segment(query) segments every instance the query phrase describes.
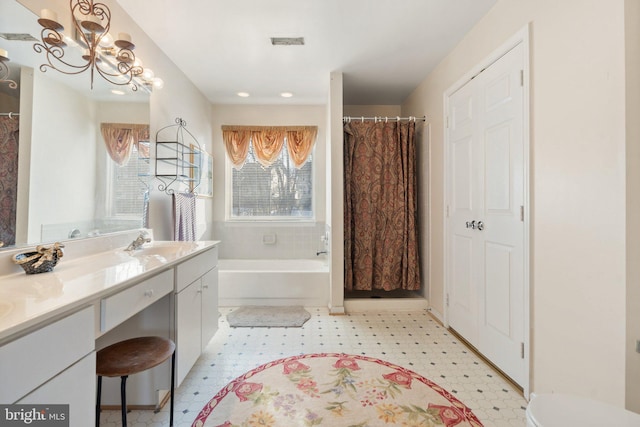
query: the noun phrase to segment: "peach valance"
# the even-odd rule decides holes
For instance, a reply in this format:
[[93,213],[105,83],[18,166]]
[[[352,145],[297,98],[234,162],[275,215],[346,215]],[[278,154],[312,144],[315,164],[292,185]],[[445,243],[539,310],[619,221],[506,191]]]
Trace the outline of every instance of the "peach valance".
[[127,163],[131,154],[132,148],[135,145],[142,157],[149,157],[149,146],[139,144],[140,141],[149,141],[149,125],[145,124],[102,123],[101,124],[101,131],[107,151],[114,162],[121,166]]
[[246,160],[249,150],[250,144],[252,144],[254,152],[259,163],[266,167],[270,166],[278,157],[286,141],[289,155],[296,168],[302,168],[313,148],[317,135],[317,126],[222,126],[223,139],[228,157],[236,169],[240,169]]

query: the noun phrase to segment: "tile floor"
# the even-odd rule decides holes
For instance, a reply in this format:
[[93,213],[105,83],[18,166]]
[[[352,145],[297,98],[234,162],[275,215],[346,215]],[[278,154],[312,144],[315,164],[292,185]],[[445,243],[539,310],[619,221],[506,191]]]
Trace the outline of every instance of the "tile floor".
[[[218,332],[176,393],[176,404],[173,424],[178,427],[189,427],[200,410],[219,389],[238,376],[264,363],[284,357],[306,353],[325,352],[340,352],[364,355],[385,360],[408,368],[430,379],[451,392],[471,409],[487,427],[525,426],[525,400],[520,392],[504,379],[436,321],[425,311],[388,313],[384,312],[358,313],[342,316],[330,316],[326,308],[306,308],[313,316],[302,328],[230,328],[225,318],[232,308],[222,308]],[[128,416],[129,427],[153,427],[168,426],[168,404],[157,415],[151,411],[132,411]],[[101,427],[120,426],[120,411],[103,411]]]

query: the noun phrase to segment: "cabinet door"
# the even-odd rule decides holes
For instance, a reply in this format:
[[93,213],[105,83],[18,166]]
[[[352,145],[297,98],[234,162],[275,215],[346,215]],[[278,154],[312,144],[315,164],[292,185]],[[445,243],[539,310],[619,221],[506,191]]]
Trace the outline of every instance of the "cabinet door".
[[176,361],[176,387],[180,385],[195,362],[201,354],[201,295],[202,291],[201,286],[201,280],[198,279],[176,295],[176,344],[177,348]]
[[216,267],[205,274],[202,278],[202,333],[201,338],[202,352],[214,335],[218,328],[218,319],[219,315],[218,308],[218,268]]
[[96,386],[95,363],[95,351],[88,355],[29,394],[16,403],[21,404],[69,404],[69,427],[87,427],[95,424],[95,400]]

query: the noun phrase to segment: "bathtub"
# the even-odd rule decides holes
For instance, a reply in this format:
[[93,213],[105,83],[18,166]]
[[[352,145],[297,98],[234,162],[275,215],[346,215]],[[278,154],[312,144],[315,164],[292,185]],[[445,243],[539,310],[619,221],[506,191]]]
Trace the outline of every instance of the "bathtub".
[[327,306],[329,302],[329,270],[325,260],[302,259],[270,260],[219,259],[218,263],[219,269],[219,306],[266,305],[284,305]]

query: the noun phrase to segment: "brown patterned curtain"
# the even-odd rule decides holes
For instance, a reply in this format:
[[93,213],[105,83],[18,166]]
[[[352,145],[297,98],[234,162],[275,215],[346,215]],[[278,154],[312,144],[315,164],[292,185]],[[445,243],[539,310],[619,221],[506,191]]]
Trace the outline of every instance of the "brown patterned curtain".
[[344,219],[345,237],[345,287],[346,291],[363,290],[382,290],[388,291],[397,289],[420,290],[420,279],[417,222],[417,189],[415,133],[415,122],[363,122],[345,123],[344,131],[345,215]]
[[284,145],[285,137],[287,141],[287,149],[290,157],[298,169],[303,166],[312,150],[317,136],[317,127],[313,126],[274,127],[270,126],[222,126],[223,138],[228,158],[236,169],[241,169],[248,155],[250,144],[253,144],[253,149],[259,163],[266,167],[270,166],[278,157]]
[[134,144],[143,157],[149,157],[149,150],[148,146],[139,144],[140,141],[149,141],[149,126],[144,124],[101,123],[101,131],[107,151],[114,162],[121,166],[128,163]]
[[16,227],[16,217],[17,195],[19,131],[19,121],[17,117],[0,117],[0,241],[5,246],[15,245]]

